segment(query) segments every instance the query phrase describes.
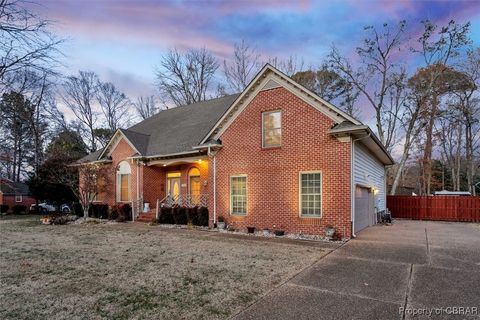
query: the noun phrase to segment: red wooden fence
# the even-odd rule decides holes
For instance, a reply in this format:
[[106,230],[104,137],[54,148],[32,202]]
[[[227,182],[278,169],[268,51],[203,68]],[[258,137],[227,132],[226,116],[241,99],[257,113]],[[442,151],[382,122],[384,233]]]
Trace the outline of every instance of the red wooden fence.
[[401,195],[397,196],[387,196],[387,207],[391,212],[393,218],[402,218],[418,220],[434,220],[451,221],[474,222],[480,222],[480,197],[466,196],[406,196]]

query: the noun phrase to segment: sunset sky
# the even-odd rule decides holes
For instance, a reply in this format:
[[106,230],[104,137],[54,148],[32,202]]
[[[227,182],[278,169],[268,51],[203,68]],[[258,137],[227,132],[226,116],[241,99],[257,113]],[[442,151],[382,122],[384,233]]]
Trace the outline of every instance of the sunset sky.
[[74,0],[44,0],[32,6],[33,10],[54,21],[56,31],[59,35],[68,39],[63,48],[66,55],[66,73],[73,73],[79,70],[92,70],[98,73],[102,79],[111,81],[133,97],[154,92],[154,71],[160,57],[168,48],[175,47],[181,50],[194,47],[205,47],[213,52],[220,60],[229,59],[234,43],[243,40],[258,48],[264,59],[275,56],[282,57],[293,55],[303,59],[307,65],[319,65],[333,43],[349,56],[353,56],[355,47],[363,35],[363,27],[367,25],[381,26],[382,22],[395,23],[403,19],[407,20],[409,33],[415,39],[421,31],[420,20],[429,19],[443,25],[452,18],[459,22],[472,21],[472,38],[477,47],[480,41],[480,1],[360,1],[350,0],[328,1],[277,1],[273,0],[253,1],[248,0],[226,1],[174,1]]

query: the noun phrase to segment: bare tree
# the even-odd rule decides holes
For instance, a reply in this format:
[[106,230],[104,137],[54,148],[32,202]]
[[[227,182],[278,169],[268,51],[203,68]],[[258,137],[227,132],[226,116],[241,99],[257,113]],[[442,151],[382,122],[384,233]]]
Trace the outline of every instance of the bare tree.
[[467,58],[459,64],[459,69],[462,73],[464,77],[464,85],[459,87],[454,93],[458,101],[457,104],[460,111],[460,116],[458,119],[464,126],[465,130],[465,154],[467,170],[467,182],[469,191],[476,196],[476,190],[474,178],[477,170],[478,165],[475,160],[475,154],[479,147],[480,141],[480,98],[478,89],[480,86],[480,47],[474,50],[470,50],[467,54]]
[[334,46],[329,55],[329,61],[334,70],[351,83],[361,92],[375,112],[376,124],[378,135],[381,141],[388,150],[391,146],[392,139],[388,134],[394,134],[395,130],[391,128],[396,126],[397,119],[394,117],[384,118],[384,115],[389,113],[391,106],[387,104],[387,97],[391,84],[391,79],[395,77],[394,75],[399,72],[398,68],[394,63],[394,54],[400,50],[404,42],[405,21],[400,21],[397,26],[393,27],[385,23],[382,30],[377,30],[377,28],[370,26],[364,29],[369,33],[364,40],[363,45],[357,48],[357,53],[361,61],[360,67],[355,69],[347,59],[343,57]]
[[438,133],[441,147],[441,151],[440,151],[444,164],[446,164],[451,173],[452,186],[454,191],[460,191],[460,182],[461,164],[463,140],[463,125],[455,119],[456,117],[447,114],[439,119],[439,127]]
[[267,62],[290,77],[299,72],[305,69],[305,64],[303,58],[299,58],[296,56],[292,56],[292,55],[285,59],[284,59],[277,57],[270,58]]
[[160,94],[166,98],[168,102],[171,102],[177,106],[180,106],[206,100],[208,91],[216,71],[219,66],[218,62],[210,52],[204,49],[191,49],[184,53],[180,53],[177,49],[171,49],[168,53],[161,57],[160,65],[156,73]]
[[358,89],[349,82],[333,70],[329,68],[327,64],[323,64],[317,71],[311,70],[301,71],[294,74],[291,78],[294,80],[321,97],[327,101],[334,104],[338,104],[340,108],[350,115],[354,117],[358,116],[358,110],[355,104],[359,94]]
[[96,151],[97,147],[96,141],[95,128],[97,121],[98,112],[94,108],[95,99],[98,91],[98,78],[96,74],[92,72],[83,71],[79,71],[78,76],[69,76],[64,83],[63,88],[62,99],[66,107],[68,107],[73,113],[77,119],[82,125],[88,137],[90,151],[92,152]]
[[449,61],[459,55],[459,50],[470,42],[468,36],[471,23],[459,24],[452,20],[445,26],[439,29],[438,26],[427,20],[423,21],[424,29],[422,36],[417,40],[420,45],[420,49],[413,49],[415,52],[420,53],[423,58],[426,65],[424,69],[422,84],[416,88],[421,88],[427,100],[425,102],[428,107],[424,111],[423,117],[426,121],[425,131],[426,137],[425,145],[422,162],[423,174],[423,192],[430,195],[432,172],[433,130],[435,121],[438,115],[441,96],[452,91],[450,84],[459,74],[449,67]]
[[25,8],[26,2],[13,0],[0,0],[0,93],[5,92],[5,89],[9,87],[15,77],[15,73],[21,70],[26,69],[42,73],[51,73],[55,71],[52,66],[58,64],[58,58],[61,54],[59,47],[63,40],[57,38],[49,29],[51,24],[50,21],[43,19]]
[[31,107],[31,102],[22,94],[17,92],[3,93],[0,102],[0,108],[1,112],[0,123],[0,129],[2,140],[0,147],[2,170],[6,177],[14,181],[20,181],[26,171],[27,162],[29,154],[32,148],[31,139],[29,139],[30,131],[29,125],[25,120],[26,115]]
[[138,98],[137,98],[136,102],[133,103],[134,108],[138,116],[143,120],[148,118],[158,113],[160,110],[159,106],[157,105],[155,97],[153,95],[151,96],[142,96]]
[[99,103],[106,120],[107,128],[112,132],[128,124],[129,120],[128,114],[129,110],[130,102],[126,95],[118,90],[112,83],[108,82],[103,83],[99,82],[98,84],[97,99]]
[[235,43],[234,46],[233,59],[230,61],[224,60],[223,65],[223,72],[226,80],[230,88],[235,92],[242,92],[250,82],[259,70],[260,66],[260,55],[255,48],[251,47],[243,40],[239,43]]

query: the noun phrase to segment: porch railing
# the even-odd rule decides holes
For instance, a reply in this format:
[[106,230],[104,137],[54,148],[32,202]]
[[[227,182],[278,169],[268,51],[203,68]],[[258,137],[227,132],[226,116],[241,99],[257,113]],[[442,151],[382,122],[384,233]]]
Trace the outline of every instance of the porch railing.
[[143,197],[140,197],[139,199],[132,201],[132,205],[131,203],[132,209],[132,221],[135,221],[138,217],[140,213],[143,209]]
[[207,207],[208,205],[208,194],[192,195],[187,195],[181,194],[176,196],[168,195],[163,199],[159,201],[159,206],[166,206],[173,207],[177,206],[188,207],[196,207],[194,206]]

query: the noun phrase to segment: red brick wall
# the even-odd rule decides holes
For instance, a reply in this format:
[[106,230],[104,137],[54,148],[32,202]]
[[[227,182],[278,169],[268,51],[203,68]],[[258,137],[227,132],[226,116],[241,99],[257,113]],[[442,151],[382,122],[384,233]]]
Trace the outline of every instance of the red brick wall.
[[[129,144],[123,139],[119,143],[111,155],[113,163],[106,165],[110,167],[113,176],[111,180],[107,182],[106,192],[101,193],[97,198],[97,203],[106,203],[110,205],[116,205],[116,169],[121,161],[127,161],[130,166],[131,170],[130,185],[130,196],[132,200],[136,199],[137,193],[137,164],[132,161],[127,159],[135,154],[135,152]],[[140,167],[140,173],[142,168]]]
[[[165,167],[159,166],[139,166],[139,187],[140,195],[143,194],[144,202],[149,202],[151,208],[155,208],[157,199],[161,199],[165,197],[166,193],[166,173],[172,171],[181,172],[181,192],[186,195],[189,191],[188,174],[191,168],[195,167],[199,169],[202,183],[202,193],[208,193],[208,161],[205,160],[200,163],[186,164]],[[122,139],[118,144],[112,154],[112,163],[108,165],[112,168],[116,168],[121,161],[128,161],[131,168],[131,183],[130,187],[132,200],[137,199],[137,164],[127,159],[136,153],[127,142]],[[110,205],[115,205],[116,201],[116,178],[113,176],[106,191],[98,196],[98,203],[106,203]],[[116,175],[116,171],[112,171],[112,175]]]
[[[350,209],[351,210],[350,144],[340,142],[326,132],[335,124],[332,120],[283,88],[276,88],[260,92],[220,137],[223,147],[217,154],[217,214],[225,217],[227,223],[241,229],[251,226],[261,229],[283,229],[287,232],[324,235],[324,228],[328,225],[334,225],[341,236],[351,237]],[[299,171],[322,170],[322,218],[299,218]],[[281,109],[282,113],[282,147],[273,149],[261,149],[261,112]],[[247,215],[243,217],[230,215],[229,183],[231,175],[247,174]],[[210,214],[213,219],[213,206],[210,204]]]

